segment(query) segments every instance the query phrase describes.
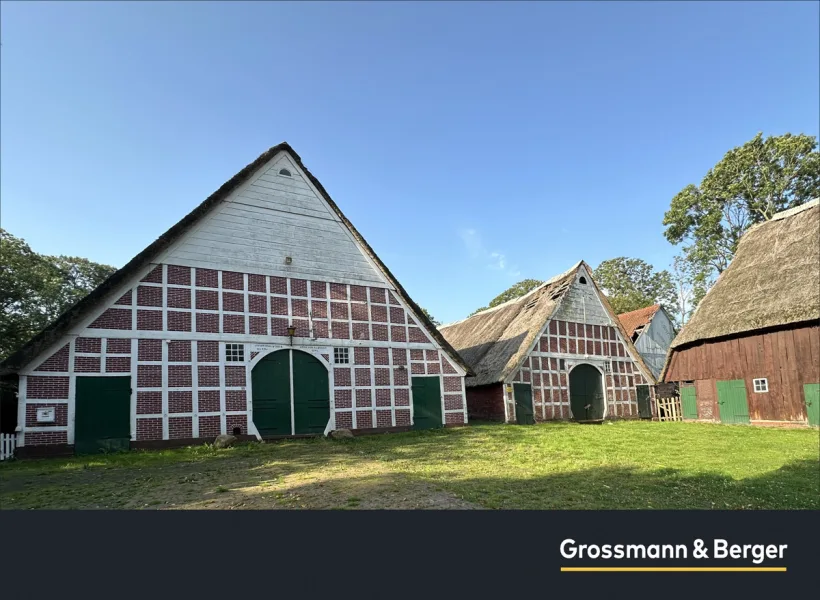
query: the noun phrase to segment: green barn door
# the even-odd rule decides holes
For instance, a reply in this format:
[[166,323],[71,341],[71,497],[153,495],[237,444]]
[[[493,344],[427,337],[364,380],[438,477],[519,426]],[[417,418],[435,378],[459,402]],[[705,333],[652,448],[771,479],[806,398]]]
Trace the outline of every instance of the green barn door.
[[721,422],[729,424],[743,423],[748,424],[750,421],[746,393],[745,380],[730,380],[728,381],[717,381],[717,390],[719,410]]
[[280,350],[269,354],[262,358],[254,367],[251,374],[253,422],[262,437],[288,435],[292,434],[290,394],[290,350]]
[[[684,386],[680,386],[680,396],[683,415],[683,419],[697,419],[698,415],[695,386],[691,385],[686,385]],[[744,402],[745,400],[745,386],[744,388]]]
[[293,387],[295,434],[323,434],[330,418],[329,385],[328,372],[326,368],[318,359],[311,355],[300,351],[293,351]]
[[814,426],[820,425],[820,384],[804,384],[804,396],[808,420],[809,425]]
[[601,372],[590,364],[580,364],[570,371],[570,405],[573,419],[577,421],[583,421],[602,420],[604,412],[604,398]]
[[127,450],[130,446],[131,377],[99,377],[77,376],[76,381],[75,408],[75,451],[78,455],[107,451]]
[[413,404],[413,429],[429,429],[442,427],[442,415],[440,381],[438,376],[430,377],[411,377]]
[[636,388],[639,417],[643,419],[651,419],[652,415],[650,403],[650,391],[648,385],[637,385]]
[[516,417],[516,423],[524,425],[530,425],[535,423],[533,412],[532,391],[530,384],[524,384],[516,383],[514,386],[514,393]]

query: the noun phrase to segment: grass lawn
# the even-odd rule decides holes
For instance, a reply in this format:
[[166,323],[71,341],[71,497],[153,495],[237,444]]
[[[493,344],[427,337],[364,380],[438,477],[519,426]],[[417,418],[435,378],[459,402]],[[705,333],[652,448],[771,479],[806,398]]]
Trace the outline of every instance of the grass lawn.
[[0,463],[0,509],[63,508],[214,508],[221,509],[294,508],[348,509],[352,508],[657,509],[820,509],[820,435],[817,430],[786,430],[688,423],[621,422],[601,425],[554,423],[531,426],[479,425],[464,428],[361,437],[342,441],[315,439],[243,444],[218,451],[209,446],[56,459],[23,460]]

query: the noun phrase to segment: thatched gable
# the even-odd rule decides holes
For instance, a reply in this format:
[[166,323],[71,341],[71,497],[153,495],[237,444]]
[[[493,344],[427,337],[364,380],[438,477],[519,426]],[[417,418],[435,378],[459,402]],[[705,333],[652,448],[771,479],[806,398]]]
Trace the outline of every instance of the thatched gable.
[[[471,387],[501,382],[517,368],[530,351],[550,318],[554,315],[567,291],[575,280],[578,270],[583,266],[591,279],[592,269],[582,261],[565,272],[545,282],[527,294],[495,307],[480,312],[466,319],[440,327],[441,333],[471,367],[474,375],[466,378],[466,386]],[[653,380],[651,373],[632,344],[604,295],[592,279],[599,297],[612,322],[620,331],[633,359],[638,363],[649,380]]]
[[820,201],[816,199],[803,205],[777,214],[770,220],[753,226],[742,237],[732,261],[703,299],[695,312],[671,344],[672,349],[699,342],[768,328],[820,320]]
[[411,298],[363,237],[331,198],[319,181],[303,164],[300,157],[286,141],[270,148],[237,173],[210,196],[120,269],[116,271],[93,291],[70,308],[20,349],[0,363],[0,374],[17,372],[33,359],[46,350],[85,318],[102,303],[108,301],[119,288],[138,275],[140,271],[157,258],[183,235],[189,231],[234,191],[280,152],[287,152],[303,172],[360,245],[366,255],[371,259],[425,328],[456,363],[469,372],[469,367],[441,334],[421,309]]

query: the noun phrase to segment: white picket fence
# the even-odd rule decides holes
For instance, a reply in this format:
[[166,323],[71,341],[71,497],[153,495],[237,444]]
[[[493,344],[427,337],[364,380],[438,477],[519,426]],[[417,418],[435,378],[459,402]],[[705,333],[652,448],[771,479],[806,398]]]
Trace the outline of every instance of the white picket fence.
[[17,442],[17,433],[11,434],[0,434],[0,460],[5,460],[13,457]]

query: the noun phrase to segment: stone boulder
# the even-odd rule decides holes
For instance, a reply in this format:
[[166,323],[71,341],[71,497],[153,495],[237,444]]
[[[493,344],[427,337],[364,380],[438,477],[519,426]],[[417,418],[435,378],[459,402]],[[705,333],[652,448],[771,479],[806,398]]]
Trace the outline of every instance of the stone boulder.
[[339,429],[338,430],[334,430],[329,433],[329,437],[332,439],[351,439],[354,437],[350,429]]
[[227,448],[233,445],[237,441],[237,437],[232,435],[218,435],[212,445],[216,448]]

